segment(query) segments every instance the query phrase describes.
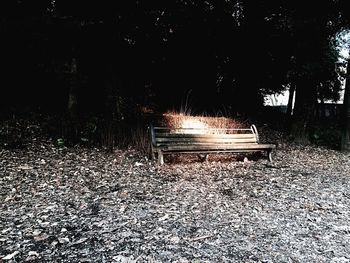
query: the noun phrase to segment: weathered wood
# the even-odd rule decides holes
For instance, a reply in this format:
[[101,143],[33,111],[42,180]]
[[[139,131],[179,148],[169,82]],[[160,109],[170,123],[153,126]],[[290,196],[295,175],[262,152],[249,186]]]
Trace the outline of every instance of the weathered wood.
[[272,150],[269,150],[268,153],[268,158],[271,163],[273,161],[272,156]]
[[[184,129],[186,128],[176,129],[176,133],[173,133],[174,129],[170,129],[165,127],[150,127],[150,133],[151,137],[153,154],[157,151],[158,158],[158,162],[161,166],[164,162],[163,154],[180,153],[189,153],[206,154],[206,156],[210,153],[226,153],[230,152],[234,153],[245,152],[259,152],[263,151],[267,152],[269,161],[272,161],[272,151],[276,146],[273,144],[259,144],[258,132],[256,128],[253,124],[250,129]],[[212,131],[217,131],[220,130],[220,133],[215,133]],[[199,134],[198,130],[202,130]],[[209,133],[202,133],[206,131]],[[179,133],[180,130],[183,133]]]
[[[240,131],[238,132],[247,131],[251,131],[252,128],[245,128],[247,129],[241,128],[195,128],[197,127],[189,128],[191,127],[185,128],[178,128],[160,127],[153,127],[155,131],[156,130],[174,131],[183,130],[190,131],[197,130],[201,130],[206,132],[215,131],[220,131],[220,130],[224,132],[231,131]],[[253,124],[252,126],[254,126]]]
[[194,142],[207,143],[217,143],[215,144],[222,143],[256,143],[256,139],[252,138],[248,139],[243,138],[241,139],[232,139],[226,138],[224,139],[220,138],[216,138],[212,137],[214,138],[176,138],[177,139],[171,138],[172,139],[166,138],[156,138],[156,142],[157,144],[168,143],[184,143],[184,144],[189,142],[190,143]]
[[221,149],[223,150],[209,150],[211,151],[205,150],[187,150],[169,151],[164,151],[162,150],[163,155],[177,153],[184,153],[199,154],[203,154],[208,153],[212,154],[229,153],[248,153],[257,152],[261,151],[268,152],[267,150],[256,150],[238,149],[229,149],[225,150]]
[[[150,141],[153,142],[156,140],[153,126],[151,125],[152,126],[148,127],[148,131],[150,136]],[[151,143],[150,151],[151,151],[150,157],[153,161],[155,158],[155,152],[153,143]]]
[[164,163],[164,159],[162,150],[158,149],[158,163],[161,165],[165,164]]
[[215,150],[240,150],[244,149],[251,150],[267,150],[275,147],[271,144],[260,144],[262,145],[256,144],[253,145],[249,144],[213,144],[207,145],[209,144],[199,145],[187,144],[185,145],[163,145],[162,147],[162,151],[167,151],[188,150],[206,151]]
[[184,134],[178,133],[155,133],[155,137],[158,139],[159,138],[188,138],[193,139],[200,138],[198,139],[209,138],[217,138],[228,139],[253,138],[255,139],[256,138],[255,134],[251,133],[241,134],[194,134],[182,133]]

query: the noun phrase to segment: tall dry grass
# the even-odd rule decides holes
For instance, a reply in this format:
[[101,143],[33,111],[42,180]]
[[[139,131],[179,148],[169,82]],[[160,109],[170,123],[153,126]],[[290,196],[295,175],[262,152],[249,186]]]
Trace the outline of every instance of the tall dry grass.
[[187,113],[168,112],[164,114],[156,116],[154,116],[150,119],[138,118],[133,121],[135,122],[122,125],[118,125],[114,130],[114,135],[113,139],[109,136],[111,132],[107,132],[107,142],[113,143],[118,147],[126,148],[130,146],[145,154],[149,154],[151,145],[150,134],[148,128],[151,123],[155,126],[160,126],[167,127],[171,129],[180,129],[179,133],[183,127],[184,121],[202,123],[205,130],[206,128],[213,129],[240,129],[249,127],[247,122],[237,119],[221,116],[206,116],[202,115],[194,116],[187,112]]
[[199,122],[203,123],[206,128],[226,129],[228,128],[237,129],[246,128],[248,124],[246,121],[220,116],[214,116],[216,117],[202,115],[194,116],[187,114],[172,112],[167,113],[163,114],[163,119],[160,125],[175,129],[182,128],[185,121],[191,122],[191,121],[195,122]]

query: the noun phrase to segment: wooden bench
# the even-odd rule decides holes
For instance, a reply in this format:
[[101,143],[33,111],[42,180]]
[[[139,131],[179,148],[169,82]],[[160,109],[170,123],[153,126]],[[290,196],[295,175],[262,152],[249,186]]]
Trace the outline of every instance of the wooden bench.
[[209,153],[225,153],[262,152],[266,152],[269,161],[272,162],[272,150],[276,148],[276,145],[272,144],[260,144],[259,139],[258,132],[254,124],[248,129],[240,129],[192,128],[180,128],[174,129],[163,127],[156,127],[150,126],[151,147],[152,159],[157,154],[159,164],[162,165],[164,162],[163,154],[179,153],[191,153],[206,154],[206,159]]

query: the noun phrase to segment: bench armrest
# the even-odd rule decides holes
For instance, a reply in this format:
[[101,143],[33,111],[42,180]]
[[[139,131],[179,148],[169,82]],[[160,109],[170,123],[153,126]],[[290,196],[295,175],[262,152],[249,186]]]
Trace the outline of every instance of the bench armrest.
[[147,128],[149,128],[150,135],[150,139],[152,144],[152,146],[156,146],[155,132],[154,129],[153,125],[151,125]]
[[259,135],[256,127],[253,123],[253,125],[251,125],[251,129],[253,133],[254,135],[255,133],[257,143],[259,143]]

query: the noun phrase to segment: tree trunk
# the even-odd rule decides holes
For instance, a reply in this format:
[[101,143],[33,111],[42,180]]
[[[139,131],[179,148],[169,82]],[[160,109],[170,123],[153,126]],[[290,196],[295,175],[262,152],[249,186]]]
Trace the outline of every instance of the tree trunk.
[[288,118],[292,116],[293,104],[294,96],[296,87],[295,83],[292,83],[290,84],[289,95],[287,109],[287,116]]
[[65,121],[63,135],[64,133],[64,137],[67,137],[69,141],[75,143],[79,141],[79,135],[80,127],[78,115],[78,98],[77,100],[78,92],[78,76],[77,63],[76,58],[73,57],[71,62],[70,75],[70,84],[68,97],[67,112],[67,118]]
[[310,124],[314,117],[315,111],[316,102],[317,94],[316,85],[310,81],[306,80],[302,80],[297,83],[296,90],[295,108],[294,109],[293,119],[290,132],[295,141],[299,143],[309,143],[310,141],[309,136],[309,132]]
[[72,58],[70,74],[71,74],[69,93],[68,102],[68,107],[67,107],[69,115],[72,120],[76,120],[77,118],[77,92],[78,86],[77,67],[77,63],[75,58]]
[[341,150],[346,151],[350,151],[350,59],[349,59],[347,64],[346,79],[344,96],[343,109],[343,131],[341,145]]
[[105,109],[103,130],[102,131],[102,139],[101,143],[108,151],[112,152],[116,144],[120,146],[123,142],[123,138],[119,138],[123,136],[121,129],[121,123],[120,123],[123,118],[120,92],[122,84],[120,77],[117,77],[112,74],[106,76],[105,87],[105,103],[104,107]]
[[326,110],[325,105],[324,98],[322,95],[320,99],[320,103],[319,110],[317,111],[319,115],[319,117],[322,121],[323,120],[326,118]]

